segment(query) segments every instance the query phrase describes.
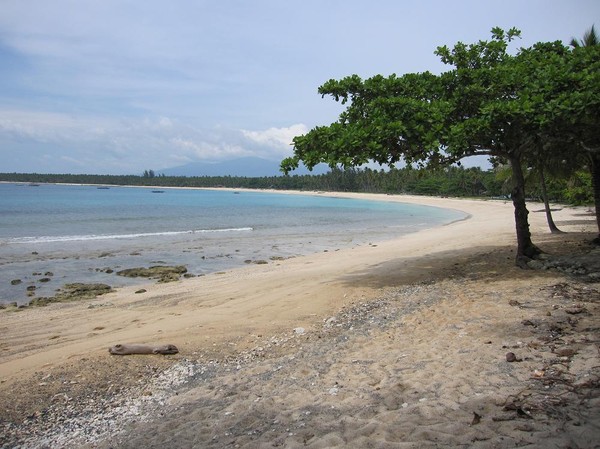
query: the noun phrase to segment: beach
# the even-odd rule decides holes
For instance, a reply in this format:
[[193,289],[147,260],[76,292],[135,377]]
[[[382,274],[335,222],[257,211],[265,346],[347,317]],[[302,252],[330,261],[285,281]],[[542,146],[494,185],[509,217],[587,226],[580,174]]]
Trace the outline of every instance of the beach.
[[[514,266],[516,243],[513,206],[510,201],[326,193],[332,195],[429,205],[459,210],[469,214],[468,219],[402,236],[393,240],[276,261],[165,284],[148,283],[141,294],[139,286],[125,287],[93,299],[0,313],[0,430],[2,447],[216,447],[356,447],[596,447],[600,433],[599,346],[600,282],[585,270],[600,255],[588,243],[596,234],[594,217],[587,208],[555,207],[554,220],[566,234],[549,234],[541,204],[528,204],[533,241],[552,257],[574,254],[586,262],[568,271],[558,262],[553,269],[522,270]],[[107,349],[118,343],[174,344],[180,349],[177,355],[112,356]]]

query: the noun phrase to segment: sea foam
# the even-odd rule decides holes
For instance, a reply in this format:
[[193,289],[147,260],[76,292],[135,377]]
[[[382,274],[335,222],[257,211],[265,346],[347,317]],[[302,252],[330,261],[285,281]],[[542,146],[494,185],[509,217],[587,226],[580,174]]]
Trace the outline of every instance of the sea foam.
[[143,233],[100,235],[78,235],[56,236],[19,237],[6,240],[0,242],[6,244],[25,244],[46,243],[61,242],[84,241],[102,240],[125,239],[141,238],[145,237],[162,236],[170,236],[186,234],[206,233],[243,232],[253,231],[253,227],[243,227],[239,228],[228,228],[189,230],[181,231],[170,231]]

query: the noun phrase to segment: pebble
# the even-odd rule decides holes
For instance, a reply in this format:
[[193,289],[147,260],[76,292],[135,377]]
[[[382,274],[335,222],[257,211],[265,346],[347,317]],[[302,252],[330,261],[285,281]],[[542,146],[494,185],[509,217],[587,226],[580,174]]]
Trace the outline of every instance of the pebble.
[[[380,330],[393,326],[396,320],[419,309],[429,307],[441,300],[442,295],[431,295],[431,299],[418,302],[410,301],[411,295],[426,287],[415,285],[389,290],[379,298],[368,302],[357,302],[343,309],[336,315],[325,320],[323,328],[316,333],[307,333],[305,328],[299,333],[294,329],[292,334],[288,331],[280,335],[264,337],[259,335],[255,349],[240,352],[237,357],[220,360],[203,360],[199,355],[195,361],[183,359],[137,387],[122,390],[112,385],[100,393],[91,393],[86,396],[76,396],[73,401],[59,396],[43,416],[22,426],[11,428],[10,447],[76,447],[87,445],[92,447],[98,442],[115,435],[115,422],[122,426],[132,422],[145,422],[159,415],[171,397],[178,394],[178,389],[198,385],[216,378],[228,370],[234,372],[247,363],[254,362],[258,357],[258,363],[263,363],[262,358],[277,357],[277,351],[295,342],[297,335],[307,335],[307,344],[326,336],[340,341],[348,341],[348,331],[367,334],[375,327]],[[281,365],[272,360],[270,373],[281,370],[294,360],[288,356],[280,359]],[[340,386],[334,386],[324,391],[333,396],[339,394]],[[90,304],[90,308],[112,306],[112,302]],[[309,386],[317,388],[318,382],[307,380]],[[78,435],[76,440],[72,437],[77,431]]]

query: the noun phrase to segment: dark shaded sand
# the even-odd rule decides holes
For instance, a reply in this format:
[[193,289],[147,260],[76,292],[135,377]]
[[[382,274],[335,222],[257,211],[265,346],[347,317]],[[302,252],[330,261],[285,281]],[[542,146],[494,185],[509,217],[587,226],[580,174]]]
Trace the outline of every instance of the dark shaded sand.
[[[570,234],[554,236],[546,232],[543,214],[531,213],[533,239],[553,256],[544,263],[557,269],[521,270],[514,267],[514,238],[511,204],[414,197],[384,197],[462,209],[472,215],[469,220],[364,247],[275,262],[168,284],[148,284],[141,295],[133,287],[77,303],[59,303],[19,312],[0,312],[2,336],[0,358],[0,446],[5,447],[85,447],[92,448],[215,447],[406,448],[453,447],[596,447],[600,433],[600,318],[599,252],[588,245],[595,223],[586,210],[565,208],[555,212],[556,222]],[[110,356],[107,347],[122,342],[178,345],[179,355]],[[576,254],[577,258],[557,259],[560,254]]]

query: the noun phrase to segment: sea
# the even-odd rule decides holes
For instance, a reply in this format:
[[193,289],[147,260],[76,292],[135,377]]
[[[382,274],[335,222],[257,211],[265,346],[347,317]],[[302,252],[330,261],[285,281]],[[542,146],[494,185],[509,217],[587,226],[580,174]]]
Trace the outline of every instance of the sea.
[[116,287],[146,283],[147,279],[132,279],[116,275],[120,269],[164,265],[185,265],[190,275],[198,276],[231,269],[253,263],[275,263],[282,259],[384,241],[409,233],[463,219],[467,216],[461,211],[386,201],[379,201],[333,197],[325,193],[310,195],[247,191],[73,185],[0,183],[0,303],[28,304],[33,287],[35,296],[52,296],[63,284],[75,282],[103,283]]

